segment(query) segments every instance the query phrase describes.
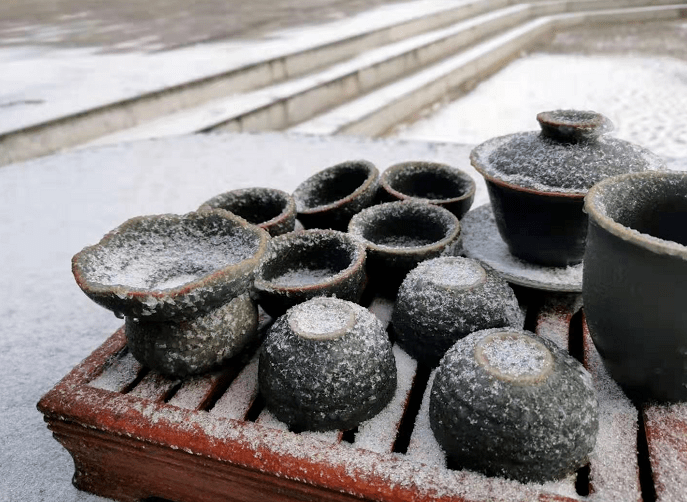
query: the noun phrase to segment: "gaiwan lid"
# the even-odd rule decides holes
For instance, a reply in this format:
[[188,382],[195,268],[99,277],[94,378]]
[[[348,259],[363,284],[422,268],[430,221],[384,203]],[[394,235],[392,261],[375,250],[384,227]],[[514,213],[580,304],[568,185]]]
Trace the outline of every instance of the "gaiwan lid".
[[539,113],[536,117],[542,130],[511,134],[491,139],[477,146],[471,153],[471,163],[487,180],[539,192],[560,193],[567,195],[583,195],[595,184],[605,178],[624,173],[663,169],[665,165],[661,158],[644,148],[629,142],[603,135],[613,129],[613,123],[602,114],[593,111],[558,110]]

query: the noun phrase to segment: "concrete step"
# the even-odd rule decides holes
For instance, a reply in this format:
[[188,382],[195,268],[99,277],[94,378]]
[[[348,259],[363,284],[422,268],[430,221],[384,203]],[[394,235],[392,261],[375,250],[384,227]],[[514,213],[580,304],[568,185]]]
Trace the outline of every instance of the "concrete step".
[[391,84],[289,129],[289,132],[324,135],[343,134],[373,136],[380,136],[462,86],[483,80],[516,57],[525,49],[556,30],[584,23],[608,23],[674,19],[684,17],[687,13],[687,4],[675,4],[633,8],[592,11],[577,10],[578,12],[543,16],[510,30],[414,75]]
[[101,144],[172,135],[216,130],[243,131],[280,130],[307,120],[324,111],[365,94],[381,86],[413,73],[489,36],[514,26],[530,17],[530,5],[515,5],[477,16],[456,24],[373,49],[319,72],[251,92],[242,93],[209,102],[204,105],[166,116],[154,121],[98,139],[90,144]]

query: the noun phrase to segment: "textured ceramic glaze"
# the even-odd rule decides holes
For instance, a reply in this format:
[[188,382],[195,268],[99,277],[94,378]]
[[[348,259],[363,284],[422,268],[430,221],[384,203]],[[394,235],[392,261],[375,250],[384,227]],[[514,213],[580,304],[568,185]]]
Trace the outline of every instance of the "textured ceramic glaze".
[[422,262],[406,276],[399,290],[391,320],[397,343],[420,363],[436,366],[443,355],[455,342],[473,332],[485,329],[510,326],[519,329],[523,327],[524,317],[511,287],[492,270],[484,267],[478,261],[460,257],[442,257]]
[[653,172],[619,176],[605,180],[591,189],[585,201],[585,207],[590,219],[583,280],[583,296],[587,321],[592,338],[610,373],[632,397],[640,400],[687,401],[687,260],[687,173],[659,173]]
[[438,441],[456,466],[485,473],[525,481],[541,482],[563,478],[586,464],[595,444],[598,427],[598,404],[591,377],[579,362],[558,348],[553,342],[525,331],[497,328],[476,332],[460,340],[444,355],[436,374],[430,396],[430,425]]
[[305,228],[330,228],[345,231],[352,216],[373,203],[377,193],[379,173],[376,167],[372,163],[362,160],[341,163],[325,169],[312,176],[299,185],[293,194],[296,204],[298,216]]
[[376,286],[386,289],[396,289],[409,271],[422,261],[440,256],[455,242],[460,233],[459,220],[449,211],[440,207],[415,201],[401,201],[381,204],[365,209],[351,219],[348,232],[364,243],[367,248],[369,274]]
[[264,229],[272,236],[280,235],[294,230],[296,218],[296,209],[295,202],[292,196],[281,190],[270,188],[254,187],[229,191],[216,196],[202,204],[199,209],[210,208],[217,208],[229,211]]
[[335,298],[315,298],[292,308],[271,327],[264,343],[259,362],[259,387],[268,408],[277,418],[297,430],[320,430],[349,429],[370,418],[383,409],[393,396],[396,386],[396,364],[385,329],[375,315],[359,305]]
[[154,320],[193,318],[210,311],[252,287],[254,270],[267,247],[269,236],[265,231],[226,211],[216,209],[211,211],[181,215],[157,215],[132,218],[108,234],[97,244],[84,249],[72,258],[72,270],[78,285],[92,300],[122,316]]
[[237,354],[249,343],[255,339],[257,332],[257,308],[248,295],[245,294],[235,298],[226,304],[198,317],[177,322],[167,321],[154,322],[127,317],[125,325],[128,346],[132,355],[145,366],[168,376],[179,377],[207,372]]
[[474,180],[465,172],[442,163],[418,161],[413,161],[392,165],[383,172],[380,179],[381,199],[385,201],[416,199],[440,206],[450,211],[460,219],[469,209],[474,200],[476,187]]
[[348,234],[334,230],[314,229],[272,238],[256,272],[255,287],[261,306],[272,316],[282,315],[289,307],[318,296],[332,296],[357,302],[362,294],[366,281],[365,265],[366,257],[364,245],[354,239]]
[[541,132],[525,132],[494,138],[477,146],[471,153],[471,163],[485,178],[499,231],[513,255],[527,261],[547,266],[567,266],[582,262],[587,230],[587,218],[582,209],[584,196],[590,187],[604,178],[623,173],[663,169],[664,161],[646,149],[622,140],[602,136],[612,129],[612,123],[603,115],[593,112],[570,110],[557,110],[538,114]]

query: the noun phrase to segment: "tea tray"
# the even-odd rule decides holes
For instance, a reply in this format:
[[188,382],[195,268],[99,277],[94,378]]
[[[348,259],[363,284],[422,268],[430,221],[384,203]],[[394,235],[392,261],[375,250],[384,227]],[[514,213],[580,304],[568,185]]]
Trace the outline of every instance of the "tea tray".
[[[687,500],[687,405],[649,406],[639,411],[608,376],[586,330],[578,295],[530,293],[524,289],[517,294],[527,314],[526,327],[552,339],[583,361],[592,374],[600,399],[600,427],[598,440],[588,466],[563,481],[529,485],[450,468],[428,425],[428,391],[434,374],[394,346],[399,373],[397,394],[385,410],[353,431],[318,433],[291,431],[266,411],[257,390],[257,347],[251,347],[216,373],[174,381],[143,368],[128,352],[123,328],[115,333],[41,399],[38,406],[55,437],[72,455],[75,467],[73,483],[79,489],[121,501],[171,501],[180,502],[241,501],[451,501],[594,501]],[[388,325],[393,302],[377,296],[365,304]],[[264,333],[272,320],[262,314],[260,327]]]

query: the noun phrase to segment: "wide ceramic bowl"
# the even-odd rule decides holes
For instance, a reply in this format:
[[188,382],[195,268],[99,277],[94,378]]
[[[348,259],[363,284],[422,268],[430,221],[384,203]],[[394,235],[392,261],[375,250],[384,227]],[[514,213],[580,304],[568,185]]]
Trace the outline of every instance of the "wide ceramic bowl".
[[292,196],[284,191],[272,188],[254,187],[252,188],[238,189],[223,193],[212,198],[202,204],[199,209],[214,208],[224,209],[241,217],[265,230],[272,236],[280,235],[294,230],[296,218],[296,209],[295,202]]
[[260,356],[258,376],[260,393],[264,396],[267,408],[279,419],[295,430],[321,430],[350,429],[375,415],[387,405],[395,393],[397,380],[396,367],[391,345],[384,327],[374,314],[354,303],[335,298],[315,298],[294,307],[276,321],[267,334]]
[[476,332],[458,341],[443,357],[431,387],[429,412],[430,424],[436,438],[455,467],[478,471],[491,476],[501,476],[525,482],[543,482],[566,477],[585,465],[595,445],[598,428],[598,402],[590,375],[579,362],[548,340],[523,330],[497,328]]
[[584,197],[591,186],[605,178],[623,173],[662,169],[665,163],[650,151],[625,141],[602,135],[614,128],[607,118],[595,112],[570,110],[557,110],[538,114],[541,131],[518,133],[492,139],[477,146],[470,154],[472,165],[484,176],[499,232],[513,255],[524,260],[541,265],[558,267],[579,264],[583,259],[587,230],[587,216],[583,211]]
[[611,375],[630,396],[639,400],[687,401],[687,253],[687,173],[663,173],[651,172],[619,176],[602,181],[591,189],[585,201],[585,209],[589,216],[589,230],[583,275],[583,296],[586,318],[593,341]]
[[419,161],[412,161],[392,165],[383,172],[380,179],[381,196],[384,201],[407,200],[412,199],[419,200],[443,207],[449,210],[460,219],[467,212],[474,201],[476,185],[473,179],[466,173],[458,169],[442,163]]
[[214,309],[252,287],[254,270],[267,247],[269,236],[265,231],[224,210],[212,210],[205,212],[182,215],[165,214],[132,218],[103,237],[98,244],[85,248],[72,258],[72,270],[77,283],[87,296],[100,305],[113,311],[116,315],[153,320],[192,318]]
[[334,230],[314,229],[283,235],[272,239],[256,271],[254,286],[261,306],[273,317],[283,314],[287,309],[297,304],[318,296],[333,296],[355,302],[359,301],[366,283],[365,263],[366,254],[364,245],[354,239],[348,234]]
[[173,321],[150,321],[127,317],[125,323],[125,329],[128,347],[131,353],[141,364],[158,372],[173,377],[183,377],[189,375],[204,373],[218,367],[223,363],[237,354],[247,345],[257,338],[257,329],[258,315],[256,306],[246,293],[215,309],[192,319]]
[[407,273],[421,262],[444,254],[457,239],[460,233],[460,226],[458,218],[448,210],[440,207],[415,201],[400,201],[381,204],[365,209],[352,218],[349,227],[349,233],[364,244],[367,249],[368,273],[377,288],[393,290],[398,287]]
[[341,163],[325,169],[315,174],[299,185],[293,194],[296,204],[299,221],[307,228],[328,228],[345,231],[352,216],[367,207],[373,204],[377,193],[379,173],[376,167],[372,163],[362,160]]
[[398,344],[420,363],[435,367],[443,355],[456,341],[476,331],[498,327],[522,328],[525,320],[513,290],[496,272],[469,258],[457,257],[440,257],[422,262],[406,276],[399,290],[393,311],[391,321]]

